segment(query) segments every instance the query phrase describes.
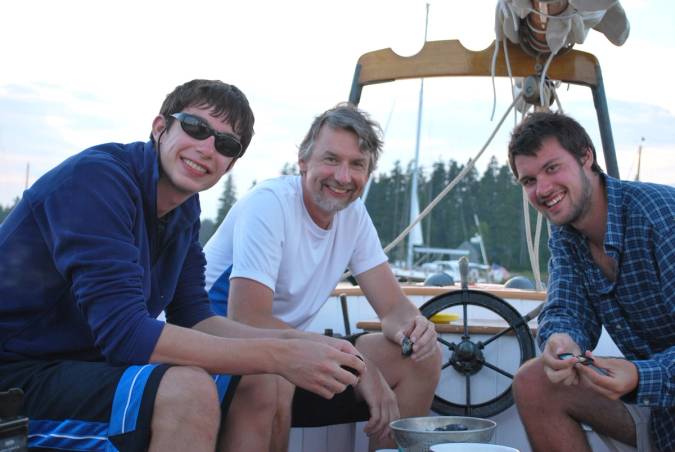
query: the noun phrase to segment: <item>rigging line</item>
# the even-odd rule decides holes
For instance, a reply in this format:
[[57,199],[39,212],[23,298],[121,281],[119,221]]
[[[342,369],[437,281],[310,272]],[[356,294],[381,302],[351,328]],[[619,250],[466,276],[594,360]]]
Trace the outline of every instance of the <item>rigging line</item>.
[[508,108],[485,143],[482,148],[477,154],[474,159],[470,160],[462,171],[456,176],[454,180],[449,183],[425,208],[391,243],[384,248],[384,252],[386,253],[396,246],[421,220],[429,214],[429,213],[466,174],[475,166],[476,162],[487,148],[498,131],[506,118],[515,105],[522,97],[522,93],[520,93]]
[[522,194],[523,208],[525,224],[526,242],[531,266],[535,280],[535,283],[540,280],[540,276],[539,267],[536,263],[537,259],[535,255],[534,247],[532,239],[531,225],[529,215],[529,204],[526,193],[524,189],[522,189]]
[[[540,244],[541,240],[541,236],[542,222],[544,219],[543,215],[539,212],[537,212],[537,220],[535,245],[536,253],[536,264],[538,269],[540,269],[540,254],[541,246]],[[538,291],[543,291],[544,287],[543,282],[541,278],[541,271],[538,272],[538,277],[535,281],[535,289]],[[551,231],[550,227],[550,223],[548,219],[546,219],[547,231],[548,237],[550,237]]]
[[[495,78],[496,70],[496,64],[499,53],[499,44],[500,40],[496,36],[495,42],[495,46],[492,57],[491,66],[491,79],[493,91],[493,100],[492,109],[490,117],[490,121],[493,121],[496,108],[496,96],[497,98]],[[515,99],[514,81],[513,78],[512,69],[508,52],[508,47],[507,38],[500,41],[503,45],[505,63],[511,88],[512,100]],[[517,109],[514,109],[514,127],[517,123]]]
[[[394,111],[397,98],[395,97],[392,103],[385,126],[382,133],[384,139],[386,138],[388,129],[393,115],[393,111]],[[374,168],[370,174],[367,182],[363,192],[361,196],[362,201],[365,203],[371,186],[372,184],[373,176],[375,173]]]
[[[515,98],[515,87],[510,59],[508,52],[508,47],[507,42],[505,39],[503,42],[504,53],[506,66],[511,88],[512,100],[516,99]],[[514,108],[514,128],[517,124],[517,108]]]
[[552,90],[552,95],[553,95],[557,106],[560,113],[564,113],[559,97],[557,94],[557,91],[554,87]]
[[493,53],[491,64],[491,78],[493,93],[493,100],[492,109],[490,117],[490,121],[494,120],[494,116],[496,108],[496,85],[495,81],[496,65],[497,57],[499,53],[499,42],[498,37],[495,41],[495,47]]
[[551,53],[548,58],[542,70],[540,77],[540,84],[539,88],[540,98],[540,103],[543,108],[548,108],[548,105],[544,105],[545,103],[545,93],[544,89],[546,84],[546,75],[552,61],[556,54]]

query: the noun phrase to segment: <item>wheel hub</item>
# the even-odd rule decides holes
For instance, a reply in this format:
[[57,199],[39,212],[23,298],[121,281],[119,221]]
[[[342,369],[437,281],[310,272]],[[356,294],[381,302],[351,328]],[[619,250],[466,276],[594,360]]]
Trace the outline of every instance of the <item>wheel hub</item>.
[[467,339],[463,339],[460,343],[456,345],[450,358],[450,363],[456,371],[464,375],[472,375],[480,371],[483,366],[484,357],[481,350],[477,344]]

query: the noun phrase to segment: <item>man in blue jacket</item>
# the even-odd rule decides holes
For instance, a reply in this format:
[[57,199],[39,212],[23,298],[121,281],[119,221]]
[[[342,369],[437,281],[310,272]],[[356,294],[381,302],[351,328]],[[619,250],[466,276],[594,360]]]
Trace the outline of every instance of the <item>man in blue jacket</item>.
[[[214,186],[244,153],[252,138],[254,118],[246,98],[238,88],[219,81],[195,80],[179,86],[168,95],[152,123],[151,142],[124,144],[109,143],[93,147],[71,157],[44,175],[29,189],[0,228],[0,391],[19,386],[25,392],[24,414],[29,417],[29,447],[48,449],[105,450],[215,450],[265,450],[269,447],[277,397],[274,373],[328,399],[359,380],[341,366],[365,370],[355,348],[346,342],[291,330],[255,329],[213,314],[204,287],[205,259],[198,241],[200,207],[197,193]],[[156,318],[165,311],[166,323]]]
[[[675,187],[618,180],[604,174],[597,162],[595,149],[585,130],[573,119],[561,114],[538,112],[529,116],[514,130],[509,147],[509,158],[512,169],[528,196],[529,202],[551,221],[549,280],[546,303],[539,317],[538,341],[542,350],[541,357],[531,360],[520,369],[514,380],[515,399],[534,451],[590,451],[581,423],[590,425],[613,450],[675,451]],[[603,326],[623,353],[623,358],[594,357],[591,352],[598,342]]]

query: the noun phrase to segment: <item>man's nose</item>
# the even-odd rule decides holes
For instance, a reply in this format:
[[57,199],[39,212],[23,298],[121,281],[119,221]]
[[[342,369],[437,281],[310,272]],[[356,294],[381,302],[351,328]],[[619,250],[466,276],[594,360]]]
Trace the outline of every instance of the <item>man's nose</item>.
[[346,163],[342,164],[341,164],[336,168],[335,177],[336,180],[341,183],[349,183],[350,181],[350,177],[351,177],[349,165]]
[[215,146],[215,136],[209,136],[204,140],[200,141],[200,143],[197,149],[202,155],[206,155],[210,156],[217,152]]
[[552,184],[548,177],[542,176],[538,176],[536,182],[537,197],[541,197],[546,196],[551,193],[553,185]]

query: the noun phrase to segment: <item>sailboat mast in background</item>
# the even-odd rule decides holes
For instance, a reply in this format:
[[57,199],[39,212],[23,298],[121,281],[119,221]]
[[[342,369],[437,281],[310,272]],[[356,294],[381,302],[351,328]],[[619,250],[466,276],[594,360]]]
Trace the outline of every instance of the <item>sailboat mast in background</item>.
[[[421,78],[420,83],[416,134],[415,155],[413,163],[411,185],[410,212],[410,222],[412,223],[419,214],[418,187],[418,169],[419,153],[423,106],[424,88],[424,78]],[[423,244],[421,224],[417,223],[408,236],[407,249],[407,257],[406,266],[409,270],[413,269],[414,246]],[[429,4],[427,2],[426,10],[424,42],[427,43]]]
[[638,150],[638,155],[637,170],[636,174],[635,181],[640,181],[640,173],[641,161],[642,147],[642,143],[644,143],[645,139],[646,138],[642,137],[641,140]]
[[29,186],[29,178],[30,168],[30,164],[31,163],[27,162],[26,167],[25,179],[25,183],[24,190],[27,190]]

